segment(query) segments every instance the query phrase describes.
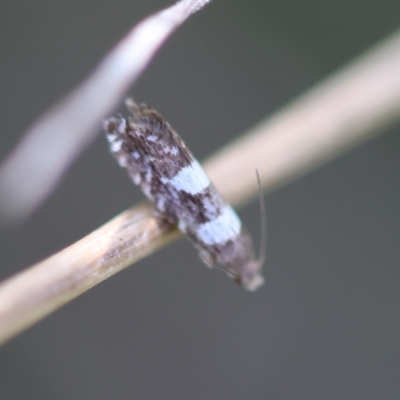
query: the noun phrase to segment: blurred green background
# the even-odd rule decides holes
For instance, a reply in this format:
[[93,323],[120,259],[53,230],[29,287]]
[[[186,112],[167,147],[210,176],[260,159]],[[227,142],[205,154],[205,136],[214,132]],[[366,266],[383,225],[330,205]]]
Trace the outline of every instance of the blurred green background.
[[[268,257],[265,269],[266,285],[254,295],[235,286],[220,271],[207,271],[186,239],[179,241],[94,288],[0,349],[0,400],[39,399],[231,399],[400,399],[400,249],[399,124],[371,141],[267,197],[268,231]],[[192,18],[165,44],[132,92],[138,101],[147,102],[159,110],[181,134],[197,157],[201,160],[390,33],[397,29],[400,1],[388,0],[231,1],[215,0]],[[0,62],[1,158],[11,150],[27,127],[50,105],[85,78],[106,52],[139,20],[171,2],[154,0],[72,1],[7,1],[0,2]],[[0,233],[1,280],[77,240],[143,198],[108,153],[105,139],[101,136],[75,163],[54,195],[23,225]],[[241,217],[259,243],[259,209],[256,202],[241,210]]]

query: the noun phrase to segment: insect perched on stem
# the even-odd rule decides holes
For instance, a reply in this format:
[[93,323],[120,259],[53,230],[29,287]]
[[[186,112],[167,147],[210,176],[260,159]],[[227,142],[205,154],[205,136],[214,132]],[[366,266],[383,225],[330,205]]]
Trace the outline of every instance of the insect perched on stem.
[[[113,117],[105,121],[105,128],[111,151],[121,167],[125,168],[135,184],[140,186],[145,195],[150,199],[169,222],[176,224],[181,231],[186,234],[196,247],[203,262],[210,267],[217,264],[235,281],[248,290],[253,291],[263,284],[264,280],[260,273],[265,256],[265,246],[261,245],[260,258],[256,260],[252,240],[233,208],[223,200],[211,183],[200,165],[171,126],[153,109],[143,104],[137,105],[132,99],[127,99],[126,104],[134,118]],[[265,218],[264,204],[261,200],[261,210]],[[265,227],[263,226],[263,240],[265,240]],[[261,193],[260,179],[257,175]]]

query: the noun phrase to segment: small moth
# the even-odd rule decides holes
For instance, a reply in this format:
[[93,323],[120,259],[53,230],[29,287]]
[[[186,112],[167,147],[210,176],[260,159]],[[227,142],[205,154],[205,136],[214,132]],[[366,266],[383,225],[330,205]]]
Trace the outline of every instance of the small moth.
[[134,118],[113,117],[105,121],[105,128],[111,151],[120,166],[126,169],[133,182],[140,186],[145,195],[150,199],[169,222],[176,224],[181,231],[186,234],[198,250],[200,257],[209,268],[217,264],[235,281],[246,289],[253,291],[263,284],[264,280],[260,273],[264,258],[256,259],[252,239],[232,207],[224,201],[213,186],[199,163],[193,156],[178,135],[159,113],[145,104],[137,105],[132,99],[127,99],[126,104]]

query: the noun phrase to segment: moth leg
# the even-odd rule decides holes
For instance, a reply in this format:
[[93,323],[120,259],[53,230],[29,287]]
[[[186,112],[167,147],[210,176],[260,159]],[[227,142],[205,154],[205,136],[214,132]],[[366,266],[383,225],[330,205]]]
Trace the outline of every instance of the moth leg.
[[199,253],[198,251],[199,256],[203,262],[207,267],[211,268],[214,266],[215,262],[215,257],[208,251],[204,249],[199,249]]
[[176,223],[172,217],[165,213],[155,208],[152,211],[152,213],[157,222],[160,226],[167,226],[176,225]]

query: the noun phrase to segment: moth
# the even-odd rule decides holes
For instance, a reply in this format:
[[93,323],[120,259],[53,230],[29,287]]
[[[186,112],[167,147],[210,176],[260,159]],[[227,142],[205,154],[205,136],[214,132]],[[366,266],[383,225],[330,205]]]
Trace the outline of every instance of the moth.
[[224,201],[212,184],[199,163],[193,156],[182,140],[165,119],[154,109],[144,104],[137,105],[132,99],[127,99],[126,104],[133,116],[128,118],[120,116],[109,118],[104,124],[111,152],[121,167],[125,168],[134,183],[140,186],[145,195],[150,199],[169,222],[175,224],[192,242],[198,250],[200,257],[207,266],[211,267],[216,264],[223,270],[237,283],[250,291],[256,290],[264,281],[261,272],[264,256],[256,260],[252,239],[232,207]]

